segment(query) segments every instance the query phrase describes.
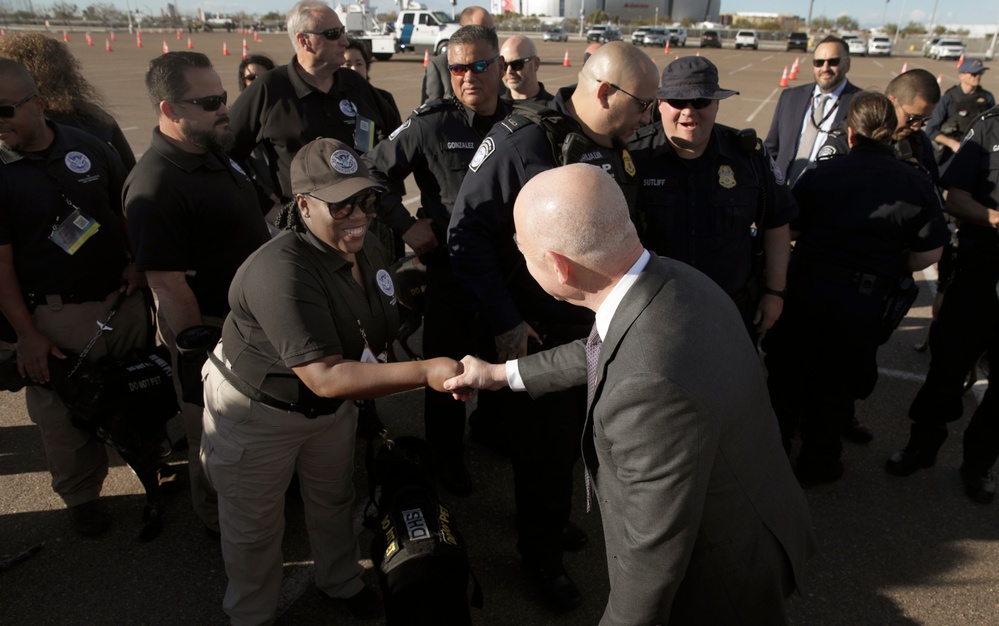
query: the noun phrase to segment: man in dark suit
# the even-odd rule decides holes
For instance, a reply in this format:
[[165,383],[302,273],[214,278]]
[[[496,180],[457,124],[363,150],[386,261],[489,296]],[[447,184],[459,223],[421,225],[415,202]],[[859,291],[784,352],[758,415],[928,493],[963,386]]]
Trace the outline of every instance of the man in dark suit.
[[836,36],[828,36],[815,47],[813,59],[814,84],[800,86],[784,91],[779,98],[770,129],[764,144],[791,186],[809,163],[815,160],[818,151],[825,142],[829,131],[837,127],[845,117],[852,97],[860,89],[847,80],[850,64],[849,51],[846,42]]
[[622,192],[610,177],[594,166],[576,163],[539,174],[524,186],[514,208],[517,242],[530,272],[550,296],[596,311],[596,320],[591,337],[496,366],[466,356],[463,374],[444,383],[459,398],[468,399],[468,388],[496,389],[508,385],[536,396],[588,383],[589,396],[583,447],[589,493],[601,505],[611,590],[601,625],[786,623],[784,601],[798,585],[815,542],[805,501],[786,460],[758,358],[732,300],[706,276],[682,263],[649,255],[639,241]]

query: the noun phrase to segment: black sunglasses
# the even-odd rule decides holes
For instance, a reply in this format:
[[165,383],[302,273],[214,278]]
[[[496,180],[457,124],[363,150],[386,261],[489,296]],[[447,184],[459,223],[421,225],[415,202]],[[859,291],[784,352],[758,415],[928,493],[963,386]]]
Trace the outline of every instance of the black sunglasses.
[[214,95],[197,98],[183,99],[174,100],[177,103],[182,103],[200,105],[203,110],[211,112],[219,109],[222,105],[227,103],[227,92],[224,91],[221,95]]
[[[646,112],[654,105],[656,101],[655,99],[646,101],[630,93],[617,85],[608,82],[609,86],[625,94],[633,99],[641,105],[641,112]],[[598,79],[598,82],[607,82],[600,80]]]
[[23,105],[41,94],[34,93],[11,105],[0,105],[0,118],[11,118],[15,116],[17,108]]
[[259,76],[251,72],[249,72],[244,75],[244,80],[247,82],[251,82],[257,78]]
[[464,76],[469,70],[474,74],[480,74],[484,72],[495,62],[502,57],[497,56],[487,60],[478,60],[468,64],[456,64],[448,65],[448,68],[451,73],[456,76]]
[[826,59],[813,59],[812,63],[815,68],[821,68],[824,64],[828,63],[832,67],[836,67],[840,65],[843,60],[839,57],[833,57]]
[[522,70],[526,63],[533,61],[537,56],[529,56],[526,57],[509,61],[506,62],[508,68],[512,69],[513,71],[518,72]]
[[325,203],[333,219],[337,220],[341,220],[346,218],[354,212],[355,208],[359,208],[366,215],[372,214],[377,210],[380,193],[371,191],[366,191],[355,195],[341,202],[327,202],[311,194],[306,194],[315,199]]
[[335,41],[339,39],[343,36],[345,29],[340,27],[336,27],[325,30],[310,30],[300,31],[304,34],[308,34],[323,35],[327,40]]
[[672,109],[682,110],[688,108],[699,110],[706,108],[711,104],[713,100],[708,98],[695,98],[693,99],[666,99],[666,101]]
[[899,107],[906,116],[907,116],[906,120],[905,125],[911,127],[917,124],[919,128],[923,127],[929,120],[931,116],[923,116],[911,114],[905,111],[903,107]]

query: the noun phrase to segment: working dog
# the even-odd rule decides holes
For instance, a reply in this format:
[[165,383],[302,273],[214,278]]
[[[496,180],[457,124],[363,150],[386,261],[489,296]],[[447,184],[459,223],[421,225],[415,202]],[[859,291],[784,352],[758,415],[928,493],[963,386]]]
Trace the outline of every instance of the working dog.
[[[161,351],[136,351],[129,360],[126,369],[108,357],[93,363],[79,360],[78,356],[64,350],[67,359],[49,358],[50,382],[45,387],[54,390],[70,411],[74,426],[93,433],[106,444],[116,450],[137,476],[144,488],[146,496],[139,541],[150,541],[159,535],[163,526],[163,496],[160,486],[162,461],[164,442],[168,442],[165,425],[179,410],[172,381],[168,354]],[[18,374],[16,360],[12,358],[0,364],[0,390],[16,391],[34,383]]]
[[[436,480],[431,451],[426,441],[413,437],[401,437],[394,442],[387,439],[369,466],[372,497],[378,501],[375,535],[371,545],[372,556],[382,590],[387,626],[471,625],[468,585],[471,572],[464,543],[451,512],[438,501],[435,486]],[[476,582],[471,604],[481,608],[481,593]]]

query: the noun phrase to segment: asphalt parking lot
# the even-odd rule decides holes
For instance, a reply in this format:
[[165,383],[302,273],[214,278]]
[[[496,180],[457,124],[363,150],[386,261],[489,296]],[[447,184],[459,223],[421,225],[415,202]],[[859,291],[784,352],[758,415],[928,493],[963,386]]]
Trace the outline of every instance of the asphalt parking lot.
[[[865,447],[845,443],[843,480],[806,491],[820,547],[809,567],[801,594],[791,599],[791,622],[807,626],[872,625],[981,626],[998,624],[999,505],[979,506],[965,498],[958,475],[961,431],[976,401],[974,392],[967,395],[965,418],[956,424],[934,468],[901,479],[883,472],[884,460],[907,440],[906,411],[926,371],[930,357],[911,348],[924,337],[928,325],[931,284],[924,279],[917,304],[879,356],[882,377],[872,397],[858,405],[858,417],[873,430],[876,439]],[[132,624],[169,625],[226,623],[220,605],[226,581],[218,547],[204,533],[183,493],[170,498],[163,534],[152,543],[140,544],[137,539],[144,496],[135,475],[116,457],[104,491],[116,523],[110,532],[95,539],[79,539],[70,529],[61,501],[51,491],[39,435],[26,416],[22,394],[0,393],[0,561],[42,543],[39,552],[0,575],[0,624]],[[443,494],[468,543],[472,566],[485,592],[485,608],[472,614],[476,623],[489,626],[597,624],[608,589],[598,511],[586,515],[579,506],[572,518],[589,533],[591,542],[582,552],[566,555],[566,565],[584,595],[582,606],[568,614],[554,614],[541,605],[526,580],[514,545],[512,475],[507,459],[470,442],[467,457],[476,491],[461,500]],[[146,63],[161,52],[164,41],[172,49],[187,49],[187,35],[145,33],[142,48],[136,48],[134,35],[118,32],[113,52],[104,51],[105,34],[92,32],[95,46],[87,47],[83,32],[74,32],[69,44],[139,155],[147,148],[156,115],[141,83]],[[780,72],[799,55],[804,64],[795,85],[810,80],[809,56],[768,49],[738,51],[728,48],[700,51],[719,66],[722,86],[742,93],[722,103],[719,122],[740,128],[754,127],[765,136],[778,97]],[[311,564],[300,503],[290,500],[286,508],[285,573],[279,624],[352,624],[348,614],[324,602],[311,584]],[[944,89],[957,82],[956,63],[910,57],[854,58],[849,78],[860,87],[881,89],[906,63],[941,75]],[[423,56],[409,54],[373,66],[371,82],[394,93],[403,115],[418,105]],[[539,76],[549,90],[575,82],[585,44],[575,39],[568,44],[538,43],[544,63]],[[243,35],[214,33],[191,35],[193,47],[211,56],[232,99],[238,92],[235,79]],[[423,434],[420,391],[379,400],[380,412],[393,434]],[[261,34],[258,43],[246,35],[249,51],[267,53],[280,64],[293,54],[286,34]],[[661,69],[676,54],[695,54],[696,47],[648,51]],[[366,492],[363,485],[363,445],[358,444],[358,501]],[[982,86],[995,92],[999,87],[994,71],[986,73]],[[184,472],[185,452],[175,452],[170,461]],[[360,541],[364,553],[372,535],[363,530]],[[569,50],[571,67],[563,67],[564,50]],[[179,420],[173,420],[172,433],[179,437]],[[222,57],[223,40],[233,54]],[[580,475],[577,502],[583,497]]]

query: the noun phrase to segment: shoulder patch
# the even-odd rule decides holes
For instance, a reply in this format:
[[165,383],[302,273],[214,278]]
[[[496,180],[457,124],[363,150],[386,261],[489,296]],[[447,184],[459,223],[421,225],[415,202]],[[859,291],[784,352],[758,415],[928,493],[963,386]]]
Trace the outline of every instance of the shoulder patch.
[[821,148],[817,154],[817,159],[824,159],[832,157],[837,155],[837,150],[835,146],[831,145],[826,145]]
[[495,144],[492,137],[487,137],[478,148],[473,157],[469,165],[469,169],[474,172],[477,172],[482,163],[495,151]]
[[775,178],[777,185],[784,185],[785,181],[784,176],[779,167],[771,156],[768,155],[768,159],[770,168]]
[[394,140],[400,133],[410,127],[411,123],[411,118],[408,118],[405,122],[392,132],[389,136],[390,141]]

